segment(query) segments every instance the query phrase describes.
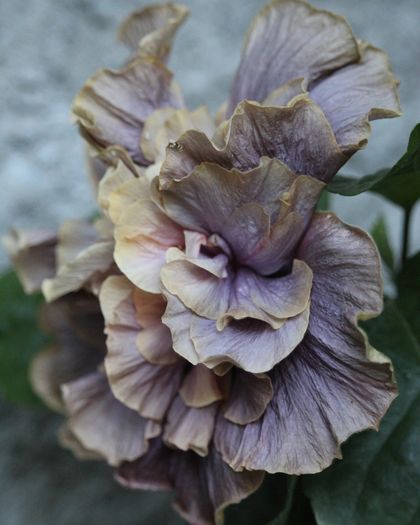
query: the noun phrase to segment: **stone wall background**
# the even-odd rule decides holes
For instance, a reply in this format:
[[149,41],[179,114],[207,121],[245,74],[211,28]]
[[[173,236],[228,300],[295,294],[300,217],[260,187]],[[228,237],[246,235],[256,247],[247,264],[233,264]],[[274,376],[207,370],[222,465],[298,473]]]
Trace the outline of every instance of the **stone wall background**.
[[[114,33],[120,19],[144,3],[125,0],[0,0],[0,70],[1,116],[0,129],[0,235],[11,226],[56,226],[64,219],[88,215],[94,210],[94,202],[85,171],[82,145],[75,128],[71,125],[69,110],[73,97],[84,82],[97,69],[104,66],[117,67],[126,56],[124,48],[116,44]],[[112,482],[109,470],[103,466],[79,463],[56,445],[55,433],[59,418],[42,410],[19,409],[2,403],[0,407],[0,524],[5,525],[139,525],[180,523],[167,510],[167,496],[150,497],[120,489]],[[420,5],[418,0],[316,0],[317,6],[333,10],[348,18],[357,36],[385,49],[389,53],[396,76],[401,80],[401,98],[404,114],[402,118],[373,124],[374,132],[367,149],[355,156],[346,168],[346,173],[363,174],[393,164],[404,151],[409,131],[420,118]],[[238,61],[243,34],[252,17],[266,1],[260,0],[186,0],[193,14],[178,35],[170,63],[191,108],[206,102],[214,112],[226,97],[232,76]],[[354,199],[334,198],[333,206],[345,221],[369,228],[379,213],[385,213],[394,246],[398,246],[402,218],[400,210],[374,195],[365,195]],[[420,248],[420,206],[415,211],[411,234],[412,252]],[[0,251],[0,268],[7,264],[6,255]]]

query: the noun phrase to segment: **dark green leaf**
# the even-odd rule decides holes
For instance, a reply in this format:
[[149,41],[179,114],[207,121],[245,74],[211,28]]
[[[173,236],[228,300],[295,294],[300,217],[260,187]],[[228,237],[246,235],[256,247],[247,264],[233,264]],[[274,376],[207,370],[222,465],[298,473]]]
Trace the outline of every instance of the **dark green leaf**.
[[406,260],[402,269],[397,278],[398,296],[397,302],[398,306],[410,324],[416,338],[420,343],[420,252]]
[[387,229],[384,217],[380,216],[373,226],[371,232],[373,238],[377,246],[381,256],[383,260],[389,269],[393,272],[395,271],[395,265],[394,256],[388,237]]
[[369,190],[378,193],[407,210],[411,208],[420,197],[420,124],[418,124],[411,133],[408,146],[407,151],[399,161],[389,170],[384,169],[372,174],[357,179],[352,177],[337,175],[329,185],[328,190],[333,193],[338,193],[345,196],[353,196]]
[[331,467],[319,475],[305,476],[305,488],[311,499],[318,525],[414,525],[420,517],[420,501],[419,497],[420,475],[420,348],[407,323],[395,305],[390,303],[381,316],[364,324],[373,345],[388,355],[394,363],[400,393],[382,422],[379,433],[369,431],[353,437],[343,448],[343,460],[335,462]]
[[330,210],[330,196],[328,192],[324,190],[321,194],[320,198],[317,205],[317,210],[320,211],[326,211]]
[[288,481],[286,501],[283,509],[279,515],[267,525],[315,525],[316,523],[309,501],[302,489],[301,479],[295,476],[290,476]]
[[274,475],[266,475],[263,483],[257,491],[239,504],[230,506],[225,510],[225,525],[249,525],[264,524],[276,517],[286,504],[287,492],[288,476],[280,474]]
[[32,356],[46,344],[46,337],[40,333],[37,324],[37,314],[39,306],[42,300],[40,295],[28,296],[24,293],[15,273],[10,271],[0,276],[0,395],[11,401],[27,404],[40,403],[31,388],[28,378],[28,369]]

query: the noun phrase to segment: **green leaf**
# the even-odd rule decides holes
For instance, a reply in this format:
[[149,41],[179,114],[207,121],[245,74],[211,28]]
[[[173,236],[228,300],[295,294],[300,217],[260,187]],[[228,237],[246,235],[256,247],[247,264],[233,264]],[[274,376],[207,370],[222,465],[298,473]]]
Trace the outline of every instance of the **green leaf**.
[[406,260],[397,278],[398,296],[396,303],[410,324],[417,341],[420,342],[420,252],[419,252]]
[[284,507],[280,514],[272,521],[268,525],[316,525],[315,519],[307,497],[303,494],[301,479],[296,476],[289,476],[286,500]]
[[37,312],[42,299],[40,294],[29,296],[24,293],[16,275],[12,270],[0,276],[0,395],[10,401],[26,404],[40,404],[39,400],[33,392],[28,379],[28,368],[33,355],[47,343],[47,337],[41,334],[37,325]]
[[343,460],[335,462],[330,468],[318,475],[305,477],[305,489],[311,500],[318,525],[413,525],[420,522],[420,501],[419,497],[420,475],[420,348],[407,323],[395,305],[390,303],[380,317],[363,324],[373,345],[385,353],[393,360],[400,393],[382,422],[379,433],[368,431],[353,437],[343,447]]
[[275,475],[269,475],[265,476],[264,482],[256,492],[238,504],[229,506],[225,512],[225,525],[246,525],[265,524],[274,518],[284,507],[286,503],[287,493],[288,476],[280,473]]
[[373,191],[385,197],[389,200],[407,210],[411,209],[414,204],[420,197],[420,124],[418,124],[411,133],[408,146],[407,151],[399,161],[390,170],[384,169],[372,174],[357,179],[352,177],[337,175],[328,186],[328,191],[346,196],[352,196],[357,195],[366,191]]
[[378,248],[380,254],[383,260],[389,269],[393,272],[395,271],[395,264],[394,255],[389,241],[386,224],[383,216],[381,216],[374,224],[371,231],[372,236]]
[[325,189],[321,194],[320,198],[316,207],[317,211],[326,211],[330,210],[330,196],[329,194]]

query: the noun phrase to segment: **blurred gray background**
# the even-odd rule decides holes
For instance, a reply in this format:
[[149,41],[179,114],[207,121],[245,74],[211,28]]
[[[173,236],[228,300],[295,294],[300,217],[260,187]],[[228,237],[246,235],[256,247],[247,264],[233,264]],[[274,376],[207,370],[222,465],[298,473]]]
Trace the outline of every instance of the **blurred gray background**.
[[[118,67],[127,56],[123,47],[116,44],[114,33],[119,21],[131,11],[146,3],[128,0],[0,0],[1,31],[0,86],[1,111],[0,134],[0,235],[11,226],[57,226],[63,219],[89,215],[94,208],[92,193],[86,175],[81,141],[70,121],[69,109],[73,98],[84,82],[95,70],[103,66]],[[181,523],[167,511],[167,496],[148,497],[117,488],[112,481],[110,472],[106,467],[76,462],[69,453],[60,449],[56,443],[57,418],[41,410],[20,409],[1,403],[0,411],[0,525],[135,525]],[[420,0],[315,0],[314,5],[335,11],[347,17],[357,36],[385,49],[390,56],[394,70],[401,83],[400,93],[404,114],[402,118],[376,123],[367,149],[357,154],[345,168],[345,172],[360,175],[391,165],[405,152],[409,131],[420,119]],[[178,35],[170,63],[190,108],[205,103],[214,112],[225,99],[239,56],[244,31],[265,0],[191,0],[183,2],[191,8],[191,16]],[[402,216],[400,210],[374,195],[365,195],[354,199],[334,198],[333,206],[344,220],[368,229],[380,213],[385,214],[395,248],[399,247]],[[411,252],[420,248],[420,209],[418,205],[412,221]],[[6,255],[0,251],[0,269],[7,264]],[[159,517],[154,513],[157,506],[161,507]]]

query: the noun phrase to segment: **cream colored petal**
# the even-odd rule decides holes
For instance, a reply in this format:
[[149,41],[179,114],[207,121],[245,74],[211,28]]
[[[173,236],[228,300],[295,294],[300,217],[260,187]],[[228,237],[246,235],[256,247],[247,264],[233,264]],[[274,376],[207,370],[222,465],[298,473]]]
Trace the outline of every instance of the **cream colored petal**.
[[161,212],[152,202],[144,200],[134,203],[121,213],[115,233],[116,241],[114,256],[116,262],[122,272],[138,287],[148,292],[155,293],[161,293],[160,271],[165,262],[166,251],[170,246],[183,245],[183,237],[181,229]]
[[140,331],[136,339],[137,350],[149,363],[157,365],[168,365],[173,364],[179,361],[179,357],[172,348],[172,339],[170,331],[166,326],[162,324],[159,317],[159,322],[153,326],[144,329]]
[[136,180],[136,176],[140,177],[143,173],[139,169],[134,172],[125,165],[122,161],[118,161],[115,166],[112,166],[107,169],[103,177],[99,183],[98,190],[98,202],[104,213],[109,213],[110,203],[110,199],[114,191],[118,190],[124,183]]
[[192,450],[201,456],[207,456],[209,444],[212,437],[214,425],[218,407],[217,403],[201,408],[192,408],[187,406],[180,397],[177,397],[172,404],[164,427],[163,438],[166,443],[183,451]]
[[198,408],[207,406],[222,399],[226,394],[226,378],[222,378],[216,375],[206,367],[202,365],[196,365],[189,370],[182,383],[179,393],[186,406]]
[[119,325],[136,330],[140,329],[135,309],[133,306],[133,284],[123,276],[109,276],[102,284],[99,296],[100,304],[104,319],[106,325]]
[[207,136],[211,137],[215,130],[215,125],[213,120],[205,106],[202,106],[193,111],[184,108],[176,110],[169,108],[162,108],[157,110],[146,120],[141,139],[141,146],[145,155],[150,161],[155,162],[164,160],[168,144],[172,144],[172,147],[176,147],[176,140],[185,132],[190,129],[195,129],[204,132]]

